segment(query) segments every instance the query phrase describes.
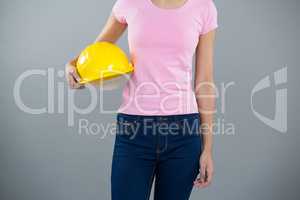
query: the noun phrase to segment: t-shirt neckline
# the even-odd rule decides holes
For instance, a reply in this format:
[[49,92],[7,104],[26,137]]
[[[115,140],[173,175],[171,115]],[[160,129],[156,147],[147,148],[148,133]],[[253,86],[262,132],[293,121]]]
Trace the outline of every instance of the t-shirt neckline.
[[185,1],[181,6],[174,8],[164,8],[160,7],[155,4],[154,4],[152,0],[145,0],[150,6],[158,10],[159,10],[167,12],[171,12],[178,11],[184,9],[191,0],[185,0]]

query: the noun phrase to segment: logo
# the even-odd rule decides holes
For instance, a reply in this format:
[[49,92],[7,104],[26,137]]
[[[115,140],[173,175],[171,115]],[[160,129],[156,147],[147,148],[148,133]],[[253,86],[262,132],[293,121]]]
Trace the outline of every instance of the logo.
[[286,133],[287,131],[287,88],[279,88],[277,87],[281,85],[287,83],[287,67],[285,67],[273,73],[275,89],[275,115],[273,119],[271,119],[262,114],[255,110],[253,103],[253,98],[256,93],[263,90],[267,89],[271,87],[271,82],[270,77],[269,75],[260,80],[254,87],[251,92],[251,109],[256,117],[265,124],[274,129],[282,133]]

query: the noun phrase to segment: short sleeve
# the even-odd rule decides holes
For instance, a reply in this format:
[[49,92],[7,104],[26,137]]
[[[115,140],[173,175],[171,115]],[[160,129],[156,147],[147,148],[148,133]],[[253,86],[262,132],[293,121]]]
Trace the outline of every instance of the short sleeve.
[[112,13],[117,20],[121,23],[123,24],[127,24],[126,19],[126,9],[127,11],[126,4],[126,0],[116,0],[114,4],[112,9]]
[[200,34],[201,35],[203,35],[217,28],[218,26],[218,15],[216,7],[213,1],[211,0],[208,1],[205,12],[203,16],[203,25],[202,30]]

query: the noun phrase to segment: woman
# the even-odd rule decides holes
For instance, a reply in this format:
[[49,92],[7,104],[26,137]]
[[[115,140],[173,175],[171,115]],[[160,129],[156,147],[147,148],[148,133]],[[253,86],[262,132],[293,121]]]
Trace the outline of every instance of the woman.
[[[111,184],[112,200],[145,200],[149,198],[152,184],[155,176],[155,184],[154,199],[159,200],[188,200],[193,186],[202,188],[211,184],[213,173],[212,144],[212,134],[213,114],[215,107],[213,76],[213,51],[215,32],[217,25],[217,13],[213,0],[117,0],[113,7],[111,16],[95,42],[106,41],[114,43],[128,27],[128,38],[131,57],[135,70],[124,88],[122,104],[118,110],[117,121],[118,128],[115,142],[112,165]],[[76,58],[67,64],[66,69],[69,83],[72,88],[80,88],[78,82],[80,78],[76,72]],[[196,58],[194,91],[192,85],[192,58],[194,54]]]

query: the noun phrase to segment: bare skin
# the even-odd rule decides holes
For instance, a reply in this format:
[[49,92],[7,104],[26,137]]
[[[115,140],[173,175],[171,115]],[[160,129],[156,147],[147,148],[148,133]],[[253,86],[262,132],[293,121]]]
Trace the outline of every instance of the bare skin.
[[[200,176],[194,182],[194,187],[203,188],[211,184],[214,170],[212,154],[213,132],[212,128],[213,120],[213,113],[215,109],[215,99],[214,97],[215,91],[213,75],[213,56],[214,48],[215,30],[200,36],[196,51],[195,93],[197,98],[198,109],[200,114],[203,140],[203,147],[200,159],[199,160],[201,168],[199,170]],[[113,43],[115,43],[124,32],[128,26],[118,22],[112,14],[108,19],[105,25],[95,42],[106,41]],[[78,57],[76,57],[66,64],[66,77],[71,88],[77,89],[83,86],[79,84],[80,79],[76,69],[76,64]],[[152,3],[162,8],[170,9],[182,6],[188,0],[152,0]],[[206,96],[210,95],[209,98]]]
[[197,98],[197,102],[198,108],[200,114],[202,131],[203,141],[203,150],[200,159],[200,178],[194,181],[194,186],[202,188],[208,186],[212,181],[214,167],[213,164],[212,154],[213,132],[212,128],[213,122],[213,114],[215,110],[215,88],[213,76],[213,57],[214,47],[215,31],[212,31],[204,35],[200,36],[198,44],[196,51],[195,86],[195,93]]

